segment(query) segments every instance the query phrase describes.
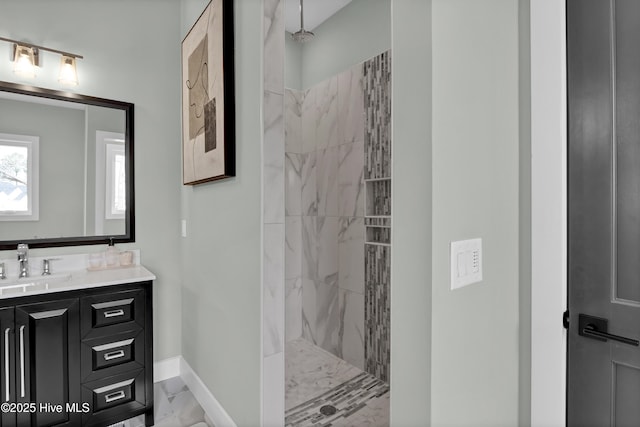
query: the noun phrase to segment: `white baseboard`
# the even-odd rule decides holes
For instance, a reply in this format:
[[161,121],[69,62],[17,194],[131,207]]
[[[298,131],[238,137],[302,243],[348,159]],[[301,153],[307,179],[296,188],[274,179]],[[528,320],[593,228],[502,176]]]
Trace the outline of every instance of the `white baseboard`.
[[175,377],[180,376],[210,419],[216,426],[225,427],[237,427],[235,423],[222,406],[212,394],[182,356],[171,357],[154,363],[154,383]]
[[216,426],[225,427],[237,427],[236,424],[222,406],[208,389],[186,361],[180,356],[180,376],[193,394],[211,420]]
[[177,356],[171,358],[165,359],[154,363],[154,383],[166,380],[175,377],[180,376],[180,364],[181,356]]

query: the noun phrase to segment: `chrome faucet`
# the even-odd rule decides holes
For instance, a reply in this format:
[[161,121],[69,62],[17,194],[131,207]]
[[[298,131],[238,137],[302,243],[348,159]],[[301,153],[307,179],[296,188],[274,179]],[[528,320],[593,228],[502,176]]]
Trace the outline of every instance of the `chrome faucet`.
[[48,259],[44,259],[43,262],[42,275],[49,275],[51,274],[50,267],[50,260]]
[[28,249],[29,249],[27,244],[18,244],[17,251],[17,256],[19,264],[19,278],[29,277],[28,254]]
[[60,258],[50,258],[46,259],[43,259],[42,276],[51,275],[51,262],[54,261],[60,260]]

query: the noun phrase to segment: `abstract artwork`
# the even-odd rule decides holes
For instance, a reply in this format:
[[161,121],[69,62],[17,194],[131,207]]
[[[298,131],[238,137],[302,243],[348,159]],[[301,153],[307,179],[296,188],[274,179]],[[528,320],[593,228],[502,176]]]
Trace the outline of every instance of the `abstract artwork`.
[[192,185],[235,176],[235,113],[234,90],[233,25],[233,4],[231,0],[212,0],[203,12],[182,42],[182,70],[183,184]]

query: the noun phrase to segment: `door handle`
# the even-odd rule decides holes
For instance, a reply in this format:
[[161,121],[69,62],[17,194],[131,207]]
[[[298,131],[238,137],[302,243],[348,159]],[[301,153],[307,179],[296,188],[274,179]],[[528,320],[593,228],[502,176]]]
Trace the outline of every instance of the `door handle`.
[[579,314],[579,335],[602,341],[612,340],[633,346],[639,346],[640,342],[635,339],[612,334],[608,333],[608,320],[603,318],[596,317],[583,314]]
[[20,333],[20,367],[21,389],[21,393],[20,397],[23,398],[25,397],[25,364],[24,341],[24,333],[25,325],[21,325],[19,329]]
[[9,359],[10,355],[10,337],[9,339],[10,328],[6,328],[5,331],[5,355],[4,353],[5,361],[4,365],[5,371],[5,401],[9,403],[10,397],[10,363]]

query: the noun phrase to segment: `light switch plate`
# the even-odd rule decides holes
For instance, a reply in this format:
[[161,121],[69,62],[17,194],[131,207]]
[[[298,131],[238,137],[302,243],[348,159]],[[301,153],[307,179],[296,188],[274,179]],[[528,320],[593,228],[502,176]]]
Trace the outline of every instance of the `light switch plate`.
[[475,283],[482,281],[482,239],[477,238],[468,240],[451,242],[450,247],[451,283],[451,289],[453,290]]

